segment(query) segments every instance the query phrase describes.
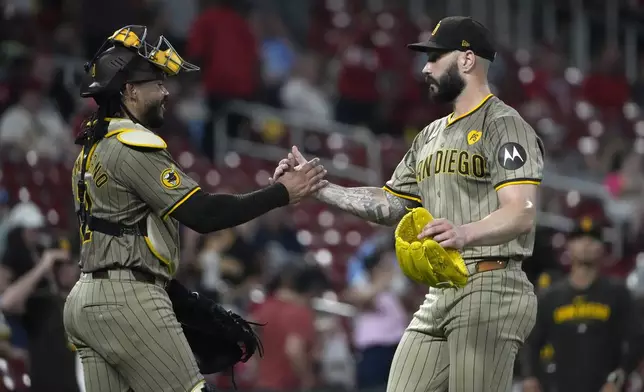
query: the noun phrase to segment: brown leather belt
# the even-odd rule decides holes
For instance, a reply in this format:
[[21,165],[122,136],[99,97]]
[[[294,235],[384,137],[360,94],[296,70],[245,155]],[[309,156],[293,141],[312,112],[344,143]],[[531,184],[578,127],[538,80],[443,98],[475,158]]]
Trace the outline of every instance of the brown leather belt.
[[[150,273],[138,270],[129,270],[136,281],[151,284],[156,284],[157,280],[155,276]],[[94,279],[110,279],[109,272],[110,270],[106,269],[104,270],[95,271],[89,274]]]
[[508,266],[508,260],[483,260],[476,262],[475,269],[477,273],[490,271],[504,269]]

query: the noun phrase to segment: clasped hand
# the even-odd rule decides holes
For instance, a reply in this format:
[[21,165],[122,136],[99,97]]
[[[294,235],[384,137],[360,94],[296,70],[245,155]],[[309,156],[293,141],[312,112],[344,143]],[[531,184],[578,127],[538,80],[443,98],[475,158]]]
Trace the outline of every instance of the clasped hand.
[[291,153],[289,153],[287,158],[281,160],[275,170],[273,176],[269,179],[269,183],[272,184],[279,182],[285,186],[289,192],[290,200],[290,204],[295,204],[305,197],[315,193],[329,183],[324,178],[328,172],[321,164],[319,158],[314,158],[308,162],[294,145]]

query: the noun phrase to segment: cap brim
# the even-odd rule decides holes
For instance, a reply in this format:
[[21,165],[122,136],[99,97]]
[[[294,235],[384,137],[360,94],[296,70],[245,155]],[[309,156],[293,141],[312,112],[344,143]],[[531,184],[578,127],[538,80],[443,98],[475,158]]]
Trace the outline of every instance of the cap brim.
[[434,42],[431,41],[421,42],[406,45],[410,50],[418,52],[424,52],[424,53],[436,51],[445,51],[450,50]]
[[602,234],[602,230],[600,229],[588,231],[584,231],[579,229],[577,229],[573,231],[568,235],[568,239],[570,240],[582,237],[589,237],[599,241],[603,241]]

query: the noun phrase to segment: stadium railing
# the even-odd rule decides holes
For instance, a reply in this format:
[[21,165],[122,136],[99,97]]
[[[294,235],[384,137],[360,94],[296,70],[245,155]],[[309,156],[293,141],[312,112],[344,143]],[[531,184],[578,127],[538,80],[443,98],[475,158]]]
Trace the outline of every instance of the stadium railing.
[[[336,135],[365,148],[367,159],[367,166],[362,166],[351,163],[344,165],[334,165],[329,157],[319,157],[331,176],[372,184],[383,182],[382,174],[381,147],[380,141],[366,128],[347,125],[330,121],[320,121],[305,114],[292,111],[276,109],[262,104],[239,102],[232,102],[221,114],[215,124],[215,149],[217,159],[223,159],[227,151],[233,151],[250,157],[271,160],[277,162],[286,157],[290,150],[290,146],[304,146],[306,132],[328,137]],[[241,115],[250,119],[253,124],[264,124],[276,120],[288,131],[289,143],[283,145],[269,144],[263,141],[254,141],[243,138],[232,138],[227,135],[227,117],[224,113]]]

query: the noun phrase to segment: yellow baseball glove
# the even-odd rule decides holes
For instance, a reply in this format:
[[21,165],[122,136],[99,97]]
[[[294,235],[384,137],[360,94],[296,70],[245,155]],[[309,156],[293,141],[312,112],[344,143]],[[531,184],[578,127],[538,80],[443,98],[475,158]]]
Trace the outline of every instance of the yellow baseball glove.
[[434,287],[444,288],[465,286],[468,278],[468,273],[463,259],[457,250],[445,249],[432,239],[426,238],[420,240],[416,237],[433,218],[429,211],[424,208],[415,208],[405,215],[399,223],[395,231],[395,245],[397,258],[403,273],[414,281]]

